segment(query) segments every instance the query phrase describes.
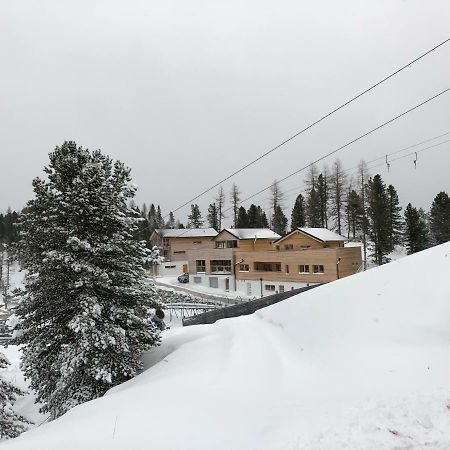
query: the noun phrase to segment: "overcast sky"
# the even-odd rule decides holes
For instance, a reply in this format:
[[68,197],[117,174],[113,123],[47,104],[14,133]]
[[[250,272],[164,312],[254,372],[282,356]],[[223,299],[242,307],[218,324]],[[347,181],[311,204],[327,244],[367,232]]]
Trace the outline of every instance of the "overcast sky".
[[[0,133],[1,169],[0,209],[21,208],[32,195],[31,180],[41,174],[49,152],[65,140],[73,140],[84,147],[100,150],[127,163],[139,188],[137,202],[158,203],[166,213],[203,190],[438,43],[450,37],[450,0],[267,1],[263,0],[116,1],[4,0],[0,1]],[[234,179],[245,197],[433,95],[450,87],[450,42],[427,57],[245,171]],[[450,92],[337,154],[347,169],[356,165],[361,158],[369,160],[450,131]],[[392,163],[389,175],[385,167],[378,168],[386,182],[396,185],[401,201],[427,208],[438,191],[450,189],[450,142],[420,153],[415,171],[412,156]],[[290,209],[304,177],[303,173],[281,185],[287,191],[286,210]],[[267,193],[252,200],[264,207],[269,203]],[[214,195],[206,196],[198,202],[204,212]],[[418,149],[450,139],[450,135],[416,148]],[[176,214],[185,220],[186,209]]]

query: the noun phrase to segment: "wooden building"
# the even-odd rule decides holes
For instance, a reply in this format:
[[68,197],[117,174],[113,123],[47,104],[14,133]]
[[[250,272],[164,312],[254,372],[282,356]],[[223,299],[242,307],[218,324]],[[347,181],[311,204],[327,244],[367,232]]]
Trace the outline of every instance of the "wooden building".
[[268,229],[224,229],[219,233],[209,229],[193,229],[184,234],[188,230],[156,230],[152,235],[152,242],[160,247],[168,256],[161,274],[169,274],[168,270],[174,269],[177,274],[187,270],[190,274],[190,283],[227,290],[238,290],[250,296],[262,296],[319,283],[329,282],[355,273],[359,270],[362,260],[360,247],[345,247],[345,238],[329,230],[322,228],[299,228],[282,237]]

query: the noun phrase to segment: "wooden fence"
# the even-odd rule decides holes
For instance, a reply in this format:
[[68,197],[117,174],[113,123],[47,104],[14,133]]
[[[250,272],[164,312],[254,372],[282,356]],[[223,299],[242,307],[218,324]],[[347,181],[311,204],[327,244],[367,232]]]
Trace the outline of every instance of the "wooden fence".
[[221,319],[242,316],[251,314],[260,309],[271,305],[301,293],[320,286],[319,284],[288,291],[281,293],[272,295],[255,300],[239,304],[213,310],[190,317],[183,318],[183,326],[187,326],[201,324],[211,324]]

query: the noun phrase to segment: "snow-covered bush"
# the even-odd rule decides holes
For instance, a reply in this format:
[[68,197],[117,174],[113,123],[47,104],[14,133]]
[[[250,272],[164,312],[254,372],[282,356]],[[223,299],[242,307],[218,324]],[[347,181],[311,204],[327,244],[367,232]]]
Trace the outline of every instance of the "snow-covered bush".
[[49,412],[52,419],[58,417],[76,405],[101,396],[110,388],[133,377],[141,367],[141,354],[159,341],[159,335],[146,325],[150,309],[158,306],[157,296],[154,286],[145,283],[145,268],[149,255],[144,242],[133,239],[137,229],[138,219],[127,204],[135,194],[136,187],[130,183],[130,171],[120,161],[114,162],[100,152],[77,148],[74,142],[66,142],[49,154],[50,164],[44,169],[49,180],[37,178],[33,183],[35,198],[28,202],[26,211],[19,223],[21,238],[18,249],[23,266],[27,271],[24,296],[17,312],[21,319],[15,343],[25,344],[22,363],[24,372],[43,407],[41,412]]
[[[17,436],[26,430],[26,424],[30,423],[27,419],[22,416],[15,413],[13,406],[18,396],[26,394],[22,390],[0,376],[0,438],[11,438]],[[10,363],[5,356],[0,352],[0,369],[6,369]]]

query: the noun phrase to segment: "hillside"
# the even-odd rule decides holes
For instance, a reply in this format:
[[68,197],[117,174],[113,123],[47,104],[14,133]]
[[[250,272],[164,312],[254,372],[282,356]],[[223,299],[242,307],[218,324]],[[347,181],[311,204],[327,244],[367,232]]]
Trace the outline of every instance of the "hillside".
[[1,443],[1,450],[100,450],[136,450],[152,448],[185,449],[333,449],[450,448],[450,248],[449,243],[324,286],[262,310],[250,316],[220,321],[216,324],[169,330],[162,346],[146,355],[147,370],[133,380],[111,390],[105,397],[77,407],[58,420],[35,429],[12,441]]

